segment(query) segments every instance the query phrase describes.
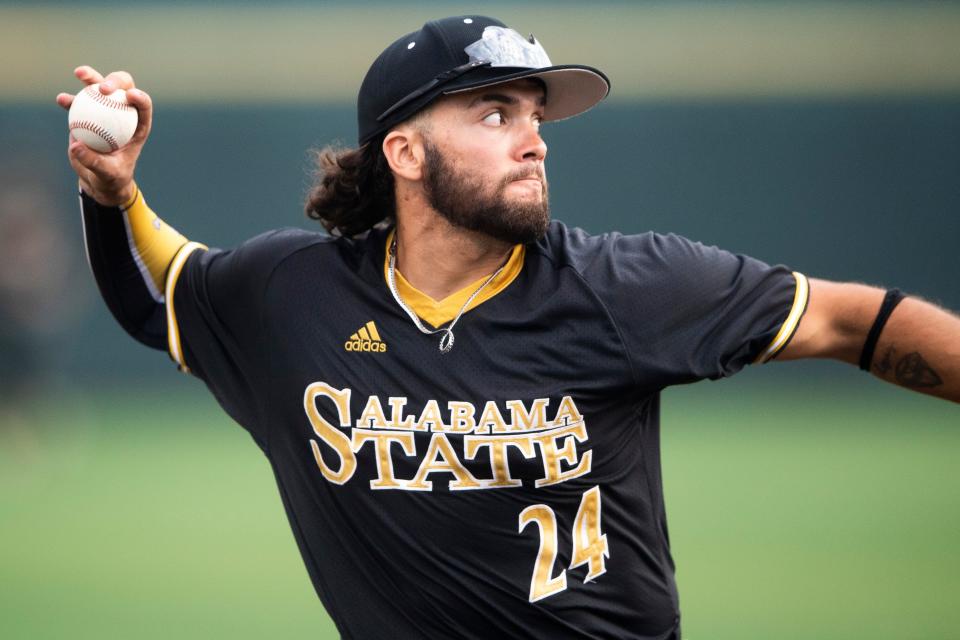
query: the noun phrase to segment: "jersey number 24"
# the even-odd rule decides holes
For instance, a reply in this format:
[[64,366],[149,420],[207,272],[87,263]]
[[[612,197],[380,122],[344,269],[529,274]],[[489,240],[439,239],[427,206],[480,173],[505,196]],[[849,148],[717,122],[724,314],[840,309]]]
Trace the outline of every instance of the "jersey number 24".
[[[525,508],[519,515],[519,533],[531,522],[537,523],[541,537],[530,586],[529,601],[534,602],[560,592],[567,588],[566,568],[555,576],[551,576],[558,550],[557,521],[555,511],[547,505],[537,504]],[[588,582],[606,572],[605,559],[610,557],[606,534],[601,533],[601,499],[599,486],[595,486],[584,493],[574,521],[572,536],[573,548],[570,570],[588,564],[588,570],[583,582]]]

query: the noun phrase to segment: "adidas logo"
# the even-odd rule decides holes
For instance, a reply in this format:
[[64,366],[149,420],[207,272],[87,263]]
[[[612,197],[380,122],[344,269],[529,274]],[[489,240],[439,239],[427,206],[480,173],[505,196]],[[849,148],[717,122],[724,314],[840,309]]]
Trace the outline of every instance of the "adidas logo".
[[387,344],[383,342],[373,321],[369,321],[355,333],[343,344],[346,351],[363,352],[378,352],[382,353],[387,351]]

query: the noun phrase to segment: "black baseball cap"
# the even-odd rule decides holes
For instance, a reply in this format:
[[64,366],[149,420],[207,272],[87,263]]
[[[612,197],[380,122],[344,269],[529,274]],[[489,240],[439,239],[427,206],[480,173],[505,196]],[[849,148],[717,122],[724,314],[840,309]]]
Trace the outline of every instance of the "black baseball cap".
[[609,79],[598,69],[581,65],[552,65],[541,45],[532,36],[525,38],[498,20],[483,16],[467,15],[428,21],[421,29],[401,37],[384,50],[372,64],[363,81],[358,96],[358,138],[361,145],[410,117],[441,95],[532,77],[538,78],[545,83],[547,99],[544,114],[544,121],[560,120],[577,115],[593,107],[609,93]]

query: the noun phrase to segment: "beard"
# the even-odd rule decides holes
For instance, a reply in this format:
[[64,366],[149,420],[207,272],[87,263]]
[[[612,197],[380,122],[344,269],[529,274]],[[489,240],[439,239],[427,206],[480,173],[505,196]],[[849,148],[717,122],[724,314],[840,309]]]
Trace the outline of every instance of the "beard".
[[[424,141],[425,161],[423,184],[428,204],[454,226],[482,233],[510,244],[523,244],[537,241],[545,235],[550,219],[547,182],[542,173],[525,169],[514,171],[492,186],[481,179],[454,167],[444,159],[440,151],[428,141]],[[542,186],[542,195],[539,202],[509,202],[505,193],[510,183],[516,180],[533,176],[540,178]]]

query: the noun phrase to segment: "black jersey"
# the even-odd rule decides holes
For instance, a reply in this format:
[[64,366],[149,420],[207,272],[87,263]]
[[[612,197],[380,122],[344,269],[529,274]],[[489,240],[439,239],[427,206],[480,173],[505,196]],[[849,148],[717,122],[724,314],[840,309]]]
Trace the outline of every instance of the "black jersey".
[[252,435],[271,462],[289,520],[316,591],[344,638],[666,638],[677,632],[679,611],[662,496],[659,450],[659,391],[668,385],[730,375],[754,360],[770,358],[789,341],[807,302],[804,276],[672,235],[592,236],[553,222],[544,240],[515,251],[495,293],[460,318],[452,351],[440,353],[437,336],[423,335],[395,301],[385,280],[386,231],[374,230],[361,240],[337,239],[297,230],[272,231],[229,251],[181,249],[169,272],[167,288],[170,352],[182,366],[204,380],[225,410]]
[[659,391],[668,385],[730,375],[750,362],[770,359],[789,341],[806,306],[808,287],[802,275],[670,235],[590,236],[553,222],[542,242],[515,248],[505,268],[470,302],[475,285],[437,303],[395,274],[403,300],[426,322],[441,327],[469,302],[458,323],[453,351],[440,353],[437,337],[422,334],[393,298],[386,282],[387,230],[376,230],[357,241],[292,230],[267,233],[231,251],[208,250],[192,242],[183,247],[169,267],[163,292],[146,276],[122,209],[101,206],[81,194],[89,260],[107,304],[124,328],[143,343],[168,350],[181,367],[203,379],[229,414],[249,431],[271,462],[293,531],[318,594],[345,638],[672,638],[678,633],[678,605],[664,512],[659,463]]

